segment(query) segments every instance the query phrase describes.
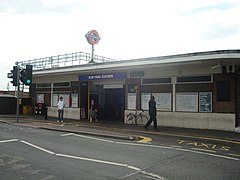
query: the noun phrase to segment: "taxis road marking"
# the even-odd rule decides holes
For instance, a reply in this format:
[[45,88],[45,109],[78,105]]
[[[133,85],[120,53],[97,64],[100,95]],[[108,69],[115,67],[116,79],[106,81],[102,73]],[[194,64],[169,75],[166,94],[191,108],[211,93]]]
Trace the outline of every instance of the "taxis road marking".
[[202,149],[211,150],[209,151],[216,150],[214,151],[221,150],[219,151],[229,152],[231,149],[231,147],[222,145],[218,145],[210,143],[197,142],[182,140],[177,140],[179,145],[182,144],[180,145],[194,146],[194,148]]
[[158,133],[156,134],[166,135],[179,137],[192,138],[204,140],[209,140],[214,141],[225,142],[229,143],[238,144],[240,145],[240,142],[238,141],[223,139],[214,138],[206,137],[193,136],[187,135],[170,134],[168,133]]

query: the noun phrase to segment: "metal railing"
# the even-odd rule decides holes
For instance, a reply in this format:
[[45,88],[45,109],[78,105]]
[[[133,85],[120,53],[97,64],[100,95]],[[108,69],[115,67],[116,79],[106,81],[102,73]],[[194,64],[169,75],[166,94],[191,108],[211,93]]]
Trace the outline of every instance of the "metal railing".
[[[25,61],[18,62],[18,65],[20,65],[20,68],[25,68],[27,64],[33,65],[33,70],[42,70],[56,68],[66,67],[77,66],[87,64],[91,61],[91,55],[90,53],[78,52],[74,52],[76,53],[72,53],[54,56],[36,59]],[[129,61],[138,61],[149,60],[160,60],[177,58],[181,58],[199,56],[213,55],[220,54],[240,53],[240,49],[235,49],[237,50],[219,50],[213,51],[199,52],[183,54],[165,56],[153,57],[146,58],[132,59],[127,60]],[[119,61],[119,60],[108,58],[102,56],[94,55],[94,62],[99,63],[109,62],[114,61]]]
[[[83,65],[89,63],[91,60],[91,55],[90,53],[78,52],[74,52],[76,53],[72,53],[54,56],[36,59],[18,62],[18,64],[20,67],[21,68],[25,68],[27,64],[31,64],[33,66],[33,70],[42,70],[56,68],[67,67]],[[115,59],[108,58],[101,56],[95,55],[93,59],[94,59],[94,62],[99,63],[101,63],[113,61],[118,61]]]

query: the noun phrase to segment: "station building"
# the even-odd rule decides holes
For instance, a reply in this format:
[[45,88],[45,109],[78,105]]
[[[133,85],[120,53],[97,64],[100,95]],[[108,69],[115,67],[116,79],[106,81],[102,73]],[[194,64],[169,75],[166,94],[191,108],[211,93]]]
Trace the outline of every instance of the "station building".
[[219,50],[215,51],[201,52],[174,55],[144,58],[124,60],[115,60],[98,56],[94,56],[94,61],[91,61],[91,54],[79,52],[26,61],[19,62],[20,67],[24,68],[27,63],[33,65],[33,83],[30,88],[30,91],[34,104],[41,103],[45,104],[48,108],[48,116],[57,117],[57,103],[60,96],[64,97],[65,107],[64,117],[81,121],[89,118],[89,108],[90,100],[94,100],[98,108],[99,119],[106,120],[112,123],[117,122],[127,123],[126,116],[131,112],[139,112],[143,109],[143,113],[148,116],[148,104],[151,94],[155,96],[157,105],[157,114],[158,126],[177,127],[234,131],[240,126],[240,50]]

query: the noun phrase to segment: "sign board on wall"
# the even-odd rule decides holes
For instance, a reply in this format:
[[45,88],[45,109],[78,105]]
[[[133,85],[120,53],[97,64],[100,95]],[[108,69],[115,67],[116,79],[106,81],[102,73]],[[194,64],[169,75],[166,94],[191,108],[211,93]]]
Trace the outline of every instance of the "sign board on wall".
[[37,103],[44,103],[44,94],[37,94]]
[[176,111],[191,112],[198,112],[198,93],[194,92],[187,92],[185,93],[176,93]]
[[[171,93],[153,93],[151,94],[155,97],[156,105],[157,110],[167,111],[171,111]],[[148,103],[150,99],[151,93],[142,93],[141,96],[141,102],[142,108],[143,110],[147,110],[149,109],[148,104]]]
[[199,95],[199,112],[212,112],[212,92],[200,92]]
[[58,101],[59,97],[58,99],[58,94],[53,94],[53,98],[52,102],[53,102],[52,106],[55,107],[57,106]]
[[73,93],[71,94],[72,102],[71,108],[72,107],[76,107],[77,109],[78,105],[78,93]]
[[127,73],[107,73],[105,74],[95,74],[85,75],[79,76],[79,80],[82,81],[86,81],[99,80],[103,80],[118,79],[123,79],[127,78]]
[[136,107],[136,93],[128,93],[128,109],[134,109],[135,111]]
[[171,111],[171,93],[153,93],[153,94],[155,97],[156,102],[156,106],[157,110],[170,111]]
[[141,108],[144,110],[149,110],[148,103],[150,99],[151,94],[149,93],[142,93],[141,96]]

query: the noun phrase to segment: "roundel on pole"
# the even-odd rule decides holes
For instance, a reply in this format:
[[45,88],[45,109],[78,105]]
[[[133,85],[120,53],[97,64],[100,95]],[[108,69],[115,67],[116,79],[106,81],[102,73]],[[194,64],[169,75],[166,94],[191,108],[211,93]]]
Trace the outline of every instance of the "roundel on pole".
[[88,32],[85,36],[89,44],[94,45],[98,43],[100,39],[98,32],[95,30],[90,30],[92,31],[88,31]]

